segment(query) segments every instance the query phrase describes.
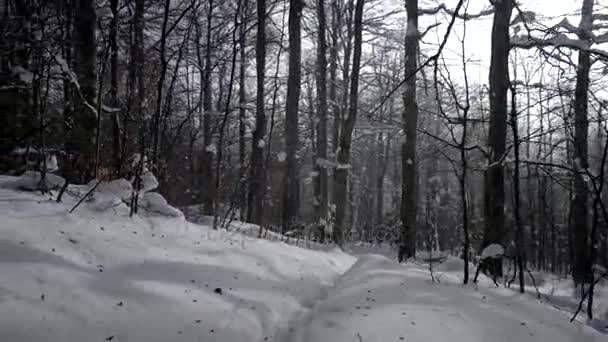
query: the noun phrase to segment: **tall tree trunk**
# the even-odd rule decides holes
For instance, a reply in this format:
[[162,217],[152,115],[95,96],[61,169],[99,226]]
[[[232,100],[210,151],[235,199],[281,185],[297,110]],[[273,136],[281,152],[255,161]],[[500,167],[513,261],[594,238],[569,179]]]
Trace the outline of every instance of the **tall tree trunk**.
[[376,194],[375,223],[379,225],[384,222],[384,181],[388,160],[388,156],[390,149],[390,135],[379,132],[377,138],[377,150],[379,154],[377,158],[378,164],[374,165],[376,169],[376,177],[375,184]]
[[338,0],[332,0],[332,7],[331,16],[332,20],[331,25],[331,42],[329,64],[329,73],[330,77],[329,84],[329,101],[331,105],[331,110],[334,121],[334,125],[332,139],[332,151],[336,151],[338,147],[338,136],[340,120],[340,107],[337,101],[337,69],[339,46],[338,47],[339,42],[338,38],[342,23],[341,18],[340,8],[338,4]]
[[91,175],[95,152],[95,145],[94,141],[97,116],[96,109],[97,89],[96,36],[96,22],[95,1],[89,0],[85,1],[78,1],[75,12],[73,37],[75,45],[75,71],[79,85],[76,98],[73,127],[67,140],[66,151],[78,159],[77,165],[80,169],[70,174],[71,181],[83,181]]
[[212,145],[211,115],[212,107],[211,78],[212,66],[211,62],[212,50],[212,27],[214,4],[214,0],[209,0],[209,6],[207,16],[207,23],[205,45],[206,49],[204,59],[204,68],[201,77],[203,96],[203,146],[201,165],[201,181],[202,189],[201,189],[203,212],[206,215],[213,215],[213,205],[215,189],[213,178],[213,161],[214,157]]
[[334,174],[334,199],[336,208],[335,219],[335,225],[333,231],[333,238],[336,244],[343,247],[345,229],[344,224],[345,212],[347,201],[347,183],[350,166],[350,152],[353,132],[357,117],[358,103],[358,91],[362,44],[362,25],[363,9],[365,0],[357,0],[356,4],[354,20],[354,48],[349,97],[350,102],[349,111],[340,134],[340,142],[337,155],[337,165]]
[[112,13],[112,19],[110,25],[109,39],[111,52],[110,59],[110,99],[113,110],[112,114],[112,154],[113,176],[115,178],[119,178],[121,174],[121,146],[120,135],[119,114],[116,109],[119,107],[118,96],[118,46],[117,42],[118,28],[118,0],[110,0],[110,6]]
[[263,192],[265,186],[264,161],[264,140],[266,125],[264,94],[265,67],[266,51],[266,39],[265,35],[266,23],[266,4],[265,0],[257,0],[257,20],[258,18],[256,45],[256,64],[257,84],[256,107],[256,127],[253,133],[249,183],[248,196],[248,204],[247,221],[258,224],[261,223],[263,215]]
[[241,13],[241,23],[239,37],[240,60],[239,79],[239,172],[238,203],[240,211],[240,215],[241,219],[244,219],[246,208],[246,193],[245,189],[246,167],[246,141],[245,137],[246,129],[246,107],[247,103],[246,80],[247,58],[246,50],[247,26],[248,0],[244,0],[243,5],[243,9]]
[[346,12],[346,23],[347,35],[346,40],[344,43],[344,57],[342,71],[342,93],[341,102],[338,113],[334,117],[333,129],[334,141],[336,141],[336,151],[333,151],[336,155],[339,149],[341,133],[344,117],[348,109],[349,91],[349,82],[350,66],[352,50],[352,44],[354,31],[353,28],[353,22],[354,0],[350,0]]
[[[417,192],[416,185],[417,181],[416,164],[416,144],[418,113],[416,94],[416,76],[407,78],[403,95],[404,106],[403,117],[405,138],[402,145],[402,186],[400,216],[402,225],[399,242],[399,262],[415,256],[416,246],[416,219],[417,207],[416,202]],[[418,25],[418,0],[410,0],[406,2],[407,22],[405,45],[405,75],[414,75],[417,68],[418,42],[419,38]]]
[[519,278],[520,293],[525,293],[524,280],[525,257],[524,234],[523,225],[521,221],[520,204],[520,171],[519,166],[520,162],[519,139],[519,135],[517,118],[516,95],[515,85],[511,87],[511,126],[513,138],[514,150],[513,190],[514,202],[514,217],[516,233],[516,243],[517,255],[516,259]]
[[[485,247],[493,243],[502,244],[504,238],[505,212],[504,214],[505,199],[504,168],[503,164],[506,147],[507,113],[508,69],[508,59],[510,46],[509,41],[509,26],[513,5],[513,0],[504,0],[494,2],[495,9],[492,32],[491,64],[489,77],[490,117],[489,139],[490,155],[490,165],[485,173],[484,186],[484,195],[485,199],[484,208],[484,235],[482,247]],[[491,274],[502,276],[502,260],[493,258],[490,268]]]
[[170,6],[171,0],[165,0],[162,25],[161,30],[160,45],[160,49],[159,53],[160,57],[160,74],[157,85],[157,90],[156,109],[154,114],[152,130],[153,134],[153,144],[152,165],[156,168],[157,176],[160,172],[158,163],[160,144],[160,121],[161,117],[163,92],[166,75],[166,71],[168,64],[166,56],[167,28],[169,18]]
[[283,231],[288,230],[290,225],[294,223],[298,219],[299,211],[299,170],[298,161],[296,157],[299,143],[298,130],[298,123],[301,69],[301,16],[303,5],[302,0],[290,0],[289,23],[289,69],[286,108],[285,135],[286,147],[286,172],[284,192],[283,217]]
[[[587,185],[584,178],[588,166],[588,100],[589,74],[591,63],[589,51],[582,50],[578,51],[578,63],[574,105],[574,148],[573,159],[574,171],[574,193],[572,197],[572,225],[574,241],[574,255],[572,274],[575,283],[589,283],[591,279],[591,262],[589,258],[589,252],[590,248],[588,232],[588,194]],[[591,35],[594,0],[583,0],[578,36],[581,41],[591,41]]]
[[[317,130],[316,159],[327,160],[327,113],[328,109],[327,96],[327,81],[326,34],[325,0],[318,0],[317,9],[317,13],[319,24],[317,54],[317,75],[316,79],[317,89],[317,113],[318,117]],[[328,203],[327,191],[328,183],[327,169],[325,166],[321,167],[315,160],[315,168],[318,186],[315,186],[314,206],[316,222],[323,227],[326,223],[326,214]]]

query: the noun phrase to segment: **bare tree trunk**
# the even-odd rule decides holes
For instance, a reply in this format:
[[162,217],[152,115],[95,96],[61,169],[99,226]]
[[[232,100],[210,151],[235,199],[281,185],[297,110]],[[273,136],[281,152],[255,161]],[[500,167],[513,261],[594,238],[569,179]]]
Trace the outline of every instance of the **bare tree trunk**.
[[[318,125],[317,130],[316,159],[327,160],[327,113],[328,109],[327,96],[327,81],[326,33],[325,0],[318,0],[317,7],[317,13],[319,24],[317,54],[317,105]],[[325,166],[321,167],[315,160],[315,165],[316,177],[318,177],[318,187],[315,187],[314,202],[316,221],[320,226],[324,226],[327,220],[326,215],[328,204],[327,190],[328,188],[328,180],[327,169]]]
[[[203,147],[201,163],[201,191],[203,211],[205,215],[213,215],[213,205],[215,189],[213,178],[213,160],[214,158],[212,145],[211,116],[212,106],[211,79],[212,65],[211,61],[212,49],[212,26],[214,6],[214,0],[209,0],[207,18],[206,36],[205,43],[206,49],[204,59],[204,69],[201,74],[201,82],[203,97],[202,101],[203,119]],[[200,53],[200,44],[199,42],[198,50],[199,65],[202,61]]]
[[254,223],[261,223],[263,214],[262,210],[263,206],[263,191],[266,185],[264,171],[264,140],[266,125],[264,94],[265,65],[266,53],[266,39],[265,35],[266,23],[266,4],[265,0],[257,0],[257,16],[258,20],[256,44],[256,63],[257,85],[256,108],[256,127],[253,133],[250,172],[250,182],[248,192],[248,204],[247,221]]
[[290,225],[294,223],[298,219],[299,213],[299,168],[296,156],[299,143],[298,126],[299,103],[301,72],[300,68],[301,62],[301,13],[303,8],[303,4],[302,0],[290,0],[289,21],[289,69],[286,108],[285,135],[286,149],[286,172],[284,192],[283,217],[282,223],[284,232],[288,230]]
[[[492,32],[491,64],[489,77],[490,115],[489,141],[490,153],[490,165],[485,173],[484,186],[484,195],[485,199],[484,212],[485,220],[484,235],[482,248],[493,243],[502,244],[504,238],[505,212],[504,214],[505,198],[504,169],[503,162],[506,148],[507,112],[508,72],[509,38],[509,26],[513,5],[513,0],[506,0],[494,3],[495,11]],[[502,261],[494,258],[489,271],[495,276],[502,276]]]
[[334,199],[336,207],[335,220],[335,224],[333,232],[333,238],[336,244],[343,247],[345,230],[344,223],[345,213],[347,198],[347,183],[350,165],[350,154],[352,135],[357,118],[358,102],[358,89],[362,44],[362,25],[363,9],[365,0],[357,0],[356,4],[354,20],[354,49],[349,98],[350,100],[349,112],[342,129],[340,133],[340,143],[337,155],[337,165],[334,174]]
[[519,279],[520,293],[525,293],[524,280],[525,254],[524,237],[524,233],[521,219],[520,206],[520,177],[519,166],[520,162],[518,122],[517,121],[516,93],[515,86],[512,86],[511,91],[511,124],[514,148],[514,165],[513,178],[514,214],[516,233],[517,258],[516,256]]
[[331,38],[331,42],[329,64],[329,72],[330,76],[329,87],[329,101],[331,105],[331,111],[334,119],[332,139],[332,151],[336,151],[338,147],[338,137],[340,121],[340,107],[337,101],[337,73],[338,53],[339,49],[338,42],[339,33],[338,32],[341,28],[342,23],[340,9],[338,4],[338,0],[332,0],[332,9]]
[[110,89],[111,105],[113,109],[112,116],[112,154],[113,176],[115,178],[119,178],[121,174],[121,146],[120,135],[119,114],[117,110],[119,106],[118,97],[118,46],[117,42],[118,28],[118,0],[111,0],[110,5],[112,13],[112,20],[111,20],[109,37],[111,53],[110,58]]
[[239,37],[240,60],[239,81],[239,184],[238,192],[239,196],[238,203],[242,220],[246,209],[246,192],[244,188],[246,175],[246,146],[245,142],[246,124],[246,107],[247,103],[246,80],[247,59],[246,50],[247,28],[246,22],[248,10],[248,0],[244,0],[242,13],[241,14],[241,23]]
[[66,151],[76,157],[80,169],[71,174],[71,181],[78,180],[83,181],[91,175],[95,152],[95,147],[96,111],[97,89],[96,36],[96,23],[95,0],[78,1],[75,12],[73,33],[75,48],[75,71],[79,85],[74,114],[74,126],[68,137]]
[[[581,50],[578,53],[578,64],[574,103],[574,149],[573,153],[574,177],[574,193],[572,197],[572,227],[574,236],[574,256],[572,274],[575,283],[591,283],[591,264],[589,259],[588,212],[588,194],[587,185],[584,178],[584,174],[588,167],[588,100],[589,74],[591,63],[589,51]],[[584,0],[582,9],[578,35],[581,40],[590,42],[591,34],[594,0]]]
[[[398,258],[400,262],[415,256],[416,246],[416,217],[417,207],[416,202],[417,192],[416,185],[417,181],[416,164],[416,143],[418,112],[416,93],[416,76],[407,78],[403,95],[404,106],[403,117],[405,137],[402,146],[402,186],[400,216],[402,225],[400,234]],[[419,37],[418,26],[418,0],[411,0],[406,2],[407,22],[405,45],[405,75],[415,75],[417,67],[418,41]]]
[[157,89],[156,110],[154,114],[152,130],[153,132],[153,145],[152,164],[156,169],[158,175],[159,168],[158,161],[160,145],[159,134],[160,136],[160,120],[162,109],[163,90],[166,76],[166,71],[168,63],[166,55],[167,28],[169,16],[171,0],[165,0],[160,41],[160,49],[159,53],[160,57],[160,74],[157,85]]
[[223,155],[223,145],[226,127],[231,111],[230,106],[233,90],[239,43],[237,39],[237,33],[241,8],[241,0],[237,0],[233,24],[234,26],[232,34],[232,38],[233,44],[230,74],[224,114],[220,129],[220,133],[218,141],[217,156],[215,174],[215,191],[216,195],[214,198],[214,215],[213,228],[217,229],[219,221],[219,206],[221,202],[221,170]]
[[352,50],[353,32],[354,34],[353,25],[353,20],[354,0],[350,0],[346,12],[346,24],[347,34],[346,41],[344,42],[344,57],[342,71],[342,96],[339,111],[334,117],[333,130],[334,140],[337,141],[335,154],[337,159],[337,154],[339,149],[341,132],[343,128],[343,123],[344,117],[348,109],[349,90],[349,81],[350,65]]

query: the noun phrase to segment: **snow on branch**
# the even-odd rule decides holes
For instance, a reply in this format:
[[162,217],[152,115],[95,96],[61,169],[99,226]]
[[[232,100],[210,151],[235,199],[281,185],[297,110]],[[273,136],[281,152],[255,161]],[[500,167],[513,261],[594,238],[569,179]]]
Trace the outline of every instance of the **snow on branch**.
[[96,108],[85,99],[82,93],[80,85],[76,76],[74,72],[70,68],[65,60],[61,56],[57,55],[53,57],[60,67],[61,71],[66,75],[69,82],[73,84],[80,98],[85,106],[90,109],[93,114],[94,114],[97,118],[99,114]]
[[[511,47],[526,49],[532,49],[530,48],[551,46],[558,47],[566,47],[578,50],[588,51],[592,53],[608,59],[608,52],[599,49],[591,48],[591,43],[582,40],[570,38],[564,34],[558,34],[550,38],[540,39],[527,35],[520,35],[511,37],[510,41]],[[608,40],[608,35],[606,37]]]
[[418,12],[419,15],[432,15],[436,14],[440,11],[444,12],[451,16],[456,17],[463,20],[469,20],[492,14],[494,13],[494,8],[492,7],[483,10],[479,12],[474,14],[464,13],[455,13],[455,11],[447,8],[446,3],[442,3],[436,7],[432,8],[423,9],[419,9]]

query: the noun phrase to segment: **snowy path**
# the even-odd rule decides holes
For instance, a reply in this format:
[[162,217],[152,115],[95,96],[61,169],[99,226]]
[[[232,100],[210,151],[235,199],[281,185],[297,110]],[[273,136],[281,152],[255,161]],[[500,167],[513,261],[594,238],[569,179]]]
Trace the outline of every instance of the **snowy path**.
[[561,312],[519,294],[502,295],[491,289],[469,287],[453,284],[431,284],[427,270],[415,265],[399,265],[381,256],[367,255],[360,258],[355,265],[340,278],[324,300],[320,301],[299,323],[299,328],[290,335],[289,342],[345,341],[383,342],[392,341],[426,342],[433,341],[499,342],[544,341],[570,341],[584,342],[607,341],[607,336],[579,323],[568,323],[568,318]]

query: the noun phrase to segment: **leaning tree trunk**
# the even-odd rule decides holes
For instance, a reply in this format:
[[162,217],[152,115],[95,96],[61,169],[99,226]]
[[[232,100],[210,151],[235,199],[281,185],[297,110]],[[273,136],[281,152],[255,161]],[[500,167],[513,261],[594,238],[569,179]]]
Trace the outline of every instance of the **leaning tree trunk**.
[[356,4],[354,20],[354,45],[353,62],[351,76],[349,100],[350,101],[349,112],[342,129],[340,135],[336,169],[334,173],[334,199],[336,208],[335,219],[335,225],[333,231],[333,238],[336,244],[343,247],[345,230],[344,223],[345,214],[347,199],[347,183],[350,165],[350,152],[352,139],[352,135],[357,116],[358,104],[358,88],[361,57],[362,33],[362,23],[364,0],[357,0]]
[[409,0],[406,4],[407,16],[408,20],[407,25],[405,43],[405,74],[408,78],[405,84],[405,89],[403,95],[404,106],[403,117],[405,138],[402,145],[402,186],[400,216],[402,225],[399,242],[399,251],[398,256],[399,262],[415,256],[416,244],[416,214],[417,210],[416,201],[417,192],[416,185],[417,181],[416,166],[416,143],[418,112],[416,97],[416,77],[418,46],[418,0]]
[[94,139],[97,119],[96,107],[97,89],[96,36],[96,22],[95,1],[90,0],[86,1],[78,1],[76,5],[73,32],[75,51],[75,72],[78,83],[75,107],[73,115],[73,126],[68,135],[66,146],[66,152],[74,158],[75,165],[67,175],[70,181],[85,181],[91,174],[95,153],[95,143]]
[[[505,215],[504,211],[505,199],[504,168],[503,164],[506,147],[507,115],[508,69],[508,58],[510,46],[509,41],[509,26],[513,5],[513,0],[496,1],[492,33],[491,63],[489,76],[490,100],[490,124],[489,131],[490,165],[485,173],[484,186],[484,195],[485,199],[484,208],[484,235],[482,247],[485,247],[493,243],[502,244],[504,236]],[[490,267],[490,272],[497,276],[502,275],[502,260],[493,258]]]
[[[580,50],[578,54],[578,63],[574,105],[574,149],[573,153],[574,175],[574,186],[571,204],[574,257],[572,272],[573,279],[577,283],[591,283],[591,264],[589,256],[590,245],[588,239],[588,194],[587,185],[584,178],[584,174],[588,167],[588,143],[587,139],[588,131],[588,101],[589,73],[591,65],[590,52],[585,50]],[[580,40],[590,41],[591,35],[593,8],[594,0],[584,0],[582,8],[582,15],[578,35]]]
[[257,0],[257,14],[258,22],[257,27],[256,50],[256,64],[257,84],[256,107],[256,125],[253,133],[249,185],[247,200],[248,200],[247,221],[253,223],[260,224],[262,220],[263,200],[263,192],[265,186],[264,161],[264,145],[263,140],[265,135],[266,125],[266,121],[264,104],[264,90],[266,47],[266,39],[265,35],[266,21],[266,4],[265,0]]

